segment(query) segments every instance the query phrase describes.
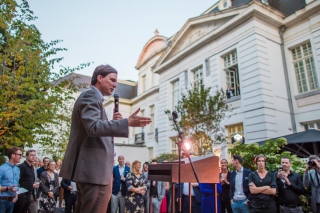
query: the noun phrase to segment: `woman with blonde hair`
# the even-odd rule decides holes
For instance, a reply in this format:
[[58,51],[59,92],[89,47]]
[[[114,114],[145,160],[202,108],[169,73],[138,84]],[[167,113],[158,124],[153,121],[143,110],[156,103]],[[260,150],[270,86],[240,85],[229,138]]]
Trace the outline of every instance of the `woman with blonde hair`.
[[220,161],[221,172],[220,175],[220,182],[222,186],[222,192],[220,195],[221,213],[225,213],[226,211],[226,209],[228,213],[232,213],[232,210],[229,196],[231,177],[231,173],[228,168],[228,161],[224,158],[223,157]]
[[128,213],[144,213],[144,196],[143,196],[146,192],[147,189],[145,183],[145,176],[142,174],[140,174],[141,165],[141,161],[136,160],[132,163],[131,172],[127,174],[125,181],[126,182],[127,192],[125,204],[125,212]]

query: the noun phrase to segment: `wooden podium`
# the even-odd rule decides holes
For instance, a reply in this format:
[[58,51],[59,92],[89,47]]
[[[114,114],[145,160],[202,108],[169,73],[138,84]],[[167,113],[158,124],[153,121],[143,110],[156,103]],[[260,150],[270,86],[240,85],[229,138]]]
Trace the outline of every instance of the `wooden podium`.
[[[199,179],[200,183],[220,183],[219,174],[219,157],[217,156],[208,155],[208,156],[195,157],[191,157],[192,162]],[[160,164],[149,164],[148,171],[148,180],[153,181],[157,181],[172,182],[172,193],[171,212],[175,213],[174,202],[173,201],[175,197],[175,189],[174,184],[178,182],[178,168],[179,164],[176,160],[175,162],[168,162]],[[181,183],[185,182],[189,183],[189,212],[191,213],[191,183],[197,183],[195,176],[188,158],[183,158],[185,159],[181,159]],[[152,213],[152,199],[150,196],[150,202],[149,213]],[[217,198],[215,195],[215,205],[217,209]]]

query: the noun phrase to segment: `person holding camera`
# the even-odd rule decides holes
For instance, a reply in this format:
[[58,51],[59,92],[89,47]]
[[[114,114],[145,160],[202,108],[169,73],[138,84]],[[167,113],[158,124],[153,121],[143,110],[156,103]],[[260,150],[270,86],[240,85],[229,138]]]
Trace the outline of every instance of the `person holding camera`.
[[277,169],[279,170],[275,172],[276,178],[277,176],[276,182],[278,191],[278,195],[280,207],[280,213],[294,212],[295,213],[303,213],[299,196],[305,193],[305,190],[303,186],[299,175],[296,173],[290,170],[291,168],[291,162],[289,157],[283,156],[281,158],[281,166],[283,166]]
[[313,213],[320,213],[320,186],[319,182],[320,182],[319,178],[320,174],[319,169],[320,169],[320,165],[319,161],[320,161],[319,157],[315,155],[311,155],[308,162],[307,163],[305,172],[303,178],[303,183],[304,187],[309,188],[311,188],[311,194],[312,192],[311,199],[311,209]]

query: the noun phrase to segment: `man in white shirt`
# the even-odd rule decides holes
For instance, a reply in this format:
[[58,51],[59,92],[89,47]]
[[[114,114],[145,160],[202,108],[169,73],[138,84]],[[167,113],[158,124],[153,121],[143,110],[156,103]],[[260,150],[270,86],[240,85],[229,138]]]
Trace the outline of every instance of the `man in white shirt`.
[[124,213],[125,211],[125,198],[127,190],[126,187],[125,182],[125,178],[128,173],[130,173],[130,168],[124,164],[125,160],[124,156],[120,155],[118,158],[119,165],[118,165],[113,168],[113,184],[111,202],[111,213],[116,213],[120,204],[120,208],[119,213]]

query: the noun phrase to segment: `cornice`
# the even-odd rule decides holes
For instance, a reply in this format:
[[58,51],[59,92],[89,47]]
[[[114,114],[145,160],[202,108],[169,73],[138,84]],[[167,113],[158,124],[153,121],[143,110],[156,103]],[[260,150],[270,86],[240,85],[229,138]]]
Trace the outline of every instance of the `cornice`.
[[[240,7],[249,7],[242,13],[241,13],[225,23],[222,27],[216,29],[208,33],[202,37],[197,41],[183,49],[170,59],[160,65],[158,63],[155,67],[154,72],[158,74],[162,73],[164,71],[190,54],[194,53],[194,52],[220,37],[229,33],[250,20],[254,18],[258,18],[268,23],[277,26],[275,27],[279,27],[283,24],[283,20],[285,17],[285,15],[272,8],[261,3],[257,1],[253,1],[246,5]],[[220,12],[225,14],[228,10],[230,13],[233,9],[227,9]],[[162,61],[157,61],[160,63]]]
[[285,18],[283,24],[287,27],[285,28],[290,28],[295,26],[309,19],[309,18],[314,16],[320,14],[320,1],[314,1],[306,5],[306,7]]
[[155,86],[151,88],[138,96],[132,99],[130,100],[132,100],[132,104],[133,104],[151,95],[159,92],[159,86]]

